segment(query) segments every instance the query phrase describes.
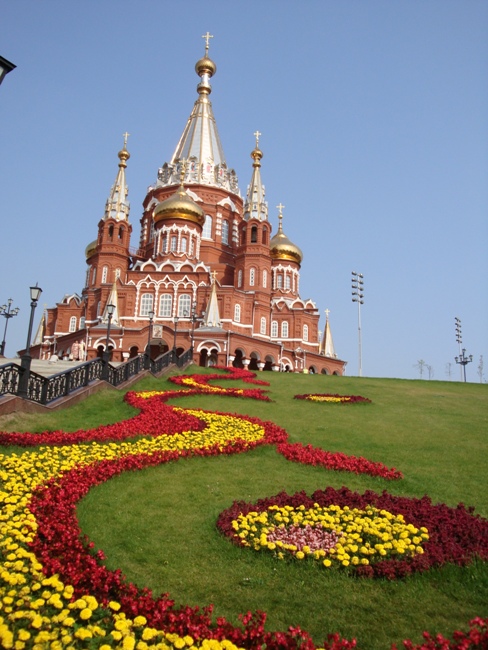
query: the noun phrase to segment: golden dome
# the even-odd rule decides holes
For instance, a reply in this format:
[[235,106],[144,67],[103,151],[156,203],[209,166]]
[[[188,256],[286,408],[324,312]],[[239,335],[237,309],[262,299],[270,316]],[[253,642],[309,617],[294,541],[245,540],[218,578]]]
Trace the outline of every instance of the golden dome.
[[118,152],[118,156],[121,162],[120,164],[124,166],[125,166],[126,161],[130,158],[130,154],[127,150],[124,144],[124,148]]
[[195,69],[198,75],[201,76],[206,73],[211,77],[216,73],[217,67],[215,63],[207,56],[202,57],[196,64]]
[[198,205],[191,198],[186,192],[182,184],[176,192],[167,199],[159,203],[155,208],[153,212],[154,222],[157,223],[166,219],[180,219],[203,225],[205,218],[204,210]]
[[87,260],[94,254],[97,248],[98,241],[96,239],[92,242],[86,247],[85,252],[85,256]]
[[280,213],[280,220],[277,234],[270,240],[270,254],[272,259],[275,260],[291,261],[300,265],[303,258],[303,254],[300,248],[291,242],[282,230],[281,215]]

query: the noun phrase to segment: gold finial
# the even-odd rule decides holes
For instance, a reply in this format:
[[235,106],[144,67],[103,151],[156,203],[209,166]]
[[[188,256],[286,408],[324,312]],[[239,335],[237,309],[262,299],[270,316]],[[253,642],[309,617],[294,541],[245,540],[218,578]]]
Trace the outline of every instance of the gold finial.
[[213,283],[214,285],[216,282],[216,280],[217,272],[214,270],[211,275],[212,275]]
[[282,211],[285,207],[284,205],[280,203],[280,204],[275,207],[280,211],[279,218],[282,218]]
[[329,315],[330,311],[331,310],[327,309],[325,310],[326,320],[328,320]]
[[253,134],[256,138],[256,148],[258,148],[259,144],[259,138],[262,134],[261,132],[257,131]]
[[128,138],[130,135],[127,131],[123,134],[124,140],[124,148],[126,147]]
[[207,30],[207,33],[204,35],[202,35],[202,39],[203,37],[206,41],[205,50],[205,56],[209,55],[208,54],[209,46],[209,39],[213,38],[215,36],[211,35]]

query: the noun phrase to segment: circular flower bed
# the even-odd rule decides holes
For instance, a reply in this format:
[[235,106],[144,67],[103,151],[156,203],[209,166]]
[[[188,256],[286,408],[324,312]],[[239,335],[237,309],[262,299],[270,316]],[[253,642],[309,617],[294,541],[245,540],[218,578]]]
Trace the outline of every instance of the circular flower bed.
[[309,557],[327,567],[332,566],[347,568],[360,576],[370,577],[401,578],[415,571],[421,571],[450,562],[464,566],[476,557],[488,561],[488,521],[473,514],[461,504],[455,509],[442,504],[433,505],[429,498],[416,499],[369,491],[361,495],[344,487],[338,491],[331,487],[323,491],[316,491],[310,497],[302,492],[292,495],[281,493],[274,497],[262,499],[256,503],[236,502],[219,516],[216,527],[235,544],[257,550],[266,549],[273,552],[278,558],[292,557],[299,560]]
[[299,395],[295,395],[293,399],[298,399],[316,402],[322,402],[335,404],[372,403],[369,399],[361,396],[349,395],[327,394],[303,394]]

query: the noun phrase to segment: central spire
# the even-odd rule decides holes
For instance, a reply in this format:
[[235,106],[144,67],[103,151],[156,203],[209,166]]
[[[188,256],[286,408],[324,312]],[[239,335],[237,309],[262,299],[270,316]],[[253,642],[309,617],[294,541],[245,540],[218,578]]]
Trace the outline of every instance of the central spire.
[[210,79],[216,72],[217,68],[214,62],[208,57],[209,39],[214,37],[208,33],[201,37],[206,41],[204,56],[195,64],[195,69],[201,80],[197,87],[198,97],[177,146],[169,163],[165,163],[158,173],[158,186],[165,186],[178,184],[183,161],[187,161],[184,180],[186,184],[202,184],[222,188],[239,195],[238,181],[234,170],[228,169],[209,97],[211,90]]

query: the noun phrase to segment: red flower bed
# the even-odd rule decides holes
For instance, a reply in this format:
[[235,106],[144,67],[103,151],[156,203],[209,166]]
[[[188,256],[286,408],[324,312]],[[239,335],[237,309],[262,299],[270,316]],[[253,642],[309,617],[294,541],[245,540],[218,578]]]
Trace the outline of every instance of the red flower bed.
[[402,514],[407,522],[418,528],[427,527],[430,539],[423,544],[424,554],[405,559],[392,558],[375,562],[366,566],[360,565],[350,569],[358,576],[393,579],[402,578],[416,571],[423,571],[448,563],[466,565],[476,557],[488,561],[488,521],[474,514],[461,503],[455,508],[450,508],[444,504],[433,505],[428,496],[418,499],[391,495],[385,491],[381,495],[369,490],[362,495],[345,487],[339,490],[329,487],[307,496],[303,491],[292,495],[283,492],[273,497],[261,499],[255,503],[236,502],[228,509],[222,512],[217,521],[217,528],[239,546],[240,540],[234,536],[235,531],[231,523],[241,514],[265,510],[273,505],[311,508],[315,503],[321,506],[337,505],[363,509],[372,506],[397,514]]

